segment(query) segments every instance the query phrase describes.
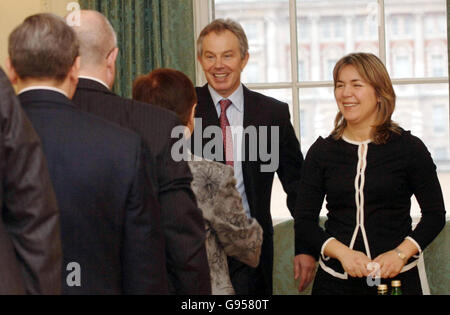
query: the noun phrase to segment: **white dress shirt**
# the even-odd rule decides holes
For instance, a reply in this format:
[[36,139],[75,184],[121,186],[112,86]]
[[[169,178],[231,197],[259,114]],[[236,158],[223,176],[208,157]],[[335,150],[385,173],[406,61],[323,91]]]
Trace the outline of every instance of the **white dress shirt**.
[[30,87],[22,89],[17,93],[18,95],[24,93],[28,91],[35,90],[49,90],[60,93],[67,97],[68,97],[67,93],[64,90],[49,86],[30,86]]

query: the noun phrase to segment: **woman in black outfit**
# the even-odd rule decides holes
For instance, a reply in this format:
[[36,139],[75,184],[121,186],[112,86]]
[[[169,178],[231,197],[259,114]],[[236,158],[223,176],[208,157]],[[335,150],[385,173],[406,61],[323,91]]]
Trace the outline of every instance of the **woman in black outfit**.
[[[354,53],[343,57],[335,66],[333,75],[336,101],[339,109],[331,135],[325,139],[321,137],[311,146],[302,168],[301,185],[295,215],[295,232],[296,244],[307,244],[319,258],[319,268],[313,288],[313,294],[376,294],[377,290],[372,281],[368,281],[371,270],[367,270],[369,262],[380,265],[381,283],[389,283],[391,278],[402,280],[403,294],[422,294],[417,264],[419,255],[439,233],[445,224],[445,212],[443,198],[435,167],[429,152],[421,140],[404,130],[391,120],[395,105],[396,96],[386,68],[375,55],[364,53]],[[422,217],[416,228],[412,230],[410,211],[413,193],[421,207]],[[317,224],[323,200],[326,195],[328,218],[323,231]]]

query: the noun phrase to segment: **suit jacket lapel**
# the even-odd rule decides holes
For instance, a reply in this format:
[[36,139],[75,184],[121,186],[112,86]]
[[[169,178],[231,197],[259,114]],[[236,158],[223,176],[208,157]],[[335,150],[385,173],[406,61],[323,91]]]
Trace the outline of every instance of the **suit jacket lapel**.
[[202,122],[203,128],[205,128],[212,125],[220,127],[220,124],[218,115],[207,85],[202,86],[204,87],[197,88],[198,105],[196,109],[196,113],[195,117],[202,117]]
[[[245,141],[245,147],[243,149],[246,154],[242,162],[242,169],[244,181],[244,185],[246,189],[246,193],[250,209],[251,214],[253,217],[255,216],[254,197],[252,193],[252,187],[256,184],[252,180],[254,171],[254,167],[257,167],[259,163],[249,161],[249,139],[247,138]],[[243,85],[244,95],[244,113],[243,126],[244,130],[250,126],[254,126],[257,130],[257,134],[259,135],[258,128],[263,122],[257,120],[260,118],[258,112],[258,105],[253,95],[253,92],[244,86]],[[255,141],[254,139],[250,141]]]
[[255,100],[253,96],[253,92],[244,86],[243,85],[244,97],[244,116],[243,125],[244,129],[250,126],[253,126],[258,127],[261,123],[261,121],[259,121],[258,109],[258,105]]
[[[201,128],[198,120],[195,125],[194,133],[191,138],[191,151],[196,155],[201,157],[205,157],[203,154],[203,149],[210,139],[203,139],[203,133],[206,128],[210,126],[216,126],[220,128],[220,123],[218,115],[207,85],[202,86],[204,87],[197,87],[196,89],[198,101],[198,105],[196,109],[195,118],[201,118]],[[199,132],[202,136],[197,136]],[[207,156],[206,156],[206,158],[212,158]],[[219,161],[223,163],[225,161]]]

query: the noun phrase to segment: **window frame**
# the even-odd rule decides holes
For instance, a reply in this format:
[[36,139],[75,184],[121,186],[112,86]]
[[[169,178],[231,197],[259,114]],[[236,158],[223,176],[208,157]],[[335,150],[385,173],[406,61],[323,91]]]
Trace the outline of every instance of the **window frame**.
[[[267,90],[274,89],[291,89],[292,93],[292,116],[294,128],[299,141],[301,141],[300,130],[300,90],[304,88],[310,88],[333,87],[333,81],[316,81],[300,82],[298,74],[298,64],[299,60],[298,47],[299,43],[297,33],[297,0],[289,0],[290,39],[291,49],[291,82],[265,83],[246,83],[247,88],[258,90],[263,89]],[[195,36],[195,41],[204,26],[214,19],[214,0],[193,0],[194,10]],[[383,63],[387,66],[386,35],[385,4],[385,0],[377,0],[378,8],[378,24],[379,56]],[[449,84],[449,79],[448,75],[443,77],[392,78],[392,82],[394,86],[399,85],[442,84]],[[199,86],[206,84],[206,80],[198,60],[196,60],[196,84]]]

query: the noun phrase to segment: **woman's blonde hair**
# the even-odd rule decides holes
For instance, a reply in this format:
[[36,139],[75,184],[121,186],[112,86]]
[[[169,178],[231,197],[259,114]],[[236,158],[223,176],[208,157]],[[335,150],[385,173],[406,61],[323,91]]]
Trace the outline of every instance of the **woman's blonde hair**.
[[[387,142],[392,132],[400,134],[401,130],[398,124],[391,120],[395,107],[396,97],[391,80],[385,66],[378,57],[370,53],[363,53],[351,53],[341,58],[336,64],[333,71],[334,86],[335,90],[340,72],[346,65],[352,65],[364,80],[372,86],[375,90],[376,95],[379,100],[377,104],[378,108],[378,114],[374,126],[372,137],[372,141],[376,144],[382,144]],[[344,132],[347,123],[341,112],[338,112],[335,119],[335,127],[331,134],[334,139],[340,139]]]

